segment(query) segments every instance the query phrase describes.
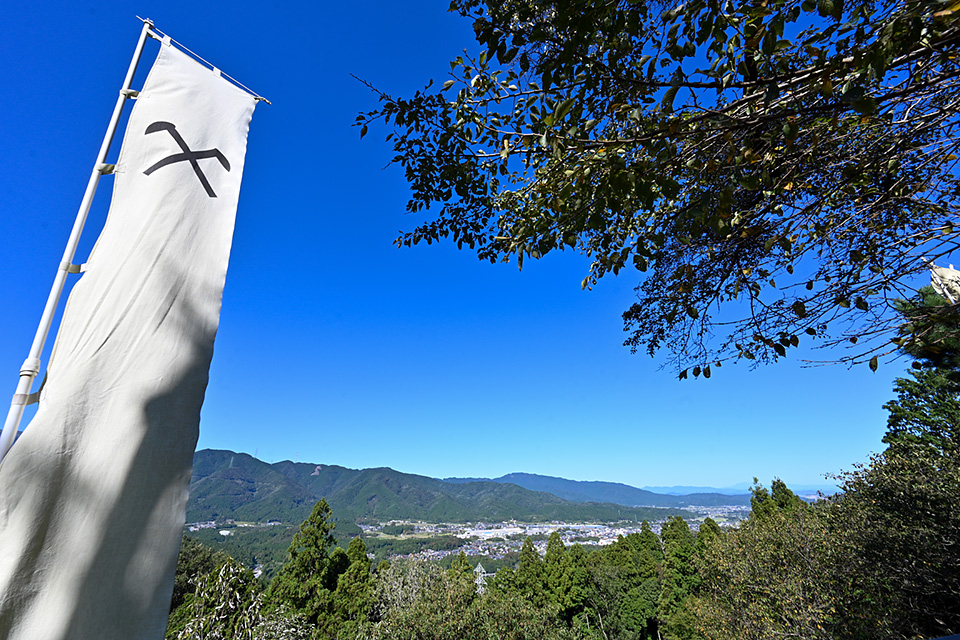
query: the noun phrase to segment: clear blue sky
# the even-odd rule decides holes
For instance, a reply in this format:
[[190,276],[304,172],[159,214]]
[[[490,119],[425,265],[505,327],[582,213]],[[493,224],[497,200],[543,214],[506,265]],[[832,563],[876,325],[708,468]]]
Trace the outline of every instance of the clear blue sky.
[[[0,120],[0,268],[4,274],[0,303],[0,392],[12,394],[139,30],[138,14],[274,102],[258,107],[253,119],[231,263],[198,447],[242,450],[268,461],[291,459],[359,468],[379,466],[430,476],[497,476],[514,471],[642,485],[723,485],[778,476],[791,483],[814,483],[880,450],[893,379],[905,369],[902,360],[871,371],[838,367],[801,368],[794,360],[754,370],[726,365],[709,380],[679,381],[656,360],[624,349],[620,314],[633,300],[634,277],[628,273],[585,292],[579,286],[588,264],[579,254],[553,255],[518,272],[515,265],[489,265],[446,244],[399,250],[391,244],[399,229],[410,229],[417,219],[403,215],[408,190],[398,167],[384,168],[392,154],[378,129],[361,141],[352,123],[358,111],[376,108],[375,97],[349,74],[364,78],[387,92],[408,94],[449,69],[446,62],[472,43],[470,24],[446,12],[447,0],[360,3],[213,1],[209,2],[7,3],[0,21],[0,85],[5,95]],[[112,185],[103,181],[84,247],[92,246]],[[156,50],[154,43],[141,67],[141,79]]]

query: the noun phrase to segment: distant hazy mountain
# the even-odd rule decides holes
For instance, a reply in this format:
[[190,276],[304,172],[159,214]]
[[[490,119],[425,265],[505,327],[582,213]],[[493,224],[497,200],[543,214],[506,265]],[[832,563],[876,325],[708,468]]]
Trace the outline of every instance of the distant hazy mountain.
[[577,481],[554,477],[523,473],[513,473],[494,479],[462,478],[446,478],[444,482],[456,484],[475,482],[492,482],[517,485],[528,490],[546,492],[573,502],[604,502],[633,507],[643,506],[680,508],[690,506],[732,506],[749,505],[751,497],[745,492],[741,492],[737,495],[723,493],[719,491],[703,492],[689,492],[682,495],[669,495],[633,487],[626,484],[594,481]]
[[327,499],[336,518],[340,521],[410,519],[439,522],[500,521],[510,520],[543,521],[547,520],[598,521],[660,519],[672,514],[683,515],[679,509],[626,508],[618,503],[565,499],[551,493],[528,489],[517,484],[486,481],[452,483],[384,468],[355,470],[333,465],[322,465],[287,461],[269,464],[245,454],[228,451],[204,450],[195,453],[187,516],[188,522],[227,518],[244,521],[266,522],[272,519],[297,524],[304,520],[321,496]]
[[710,493],[726,495],[749,495],[749,484],[743,487],[738,486],[722,488],[701,486],[646,486],[641,488],[645,490],[657,493],[669,495],[685,495],[699,493]]
[[[729,487],[722,488],[686,486],[646,486],[642,489],[658,493],[672,495],[685,495],[695,493],[718,493],[728,495],[748,495],[753,482],[741,482]],[[838,487],[834,484],[796,484],[788,483],[789,488],[797,494],[806,497],[815,497],[818,492],[828,495],[838,492]],[[769,489],[769,482],[765,484]]]

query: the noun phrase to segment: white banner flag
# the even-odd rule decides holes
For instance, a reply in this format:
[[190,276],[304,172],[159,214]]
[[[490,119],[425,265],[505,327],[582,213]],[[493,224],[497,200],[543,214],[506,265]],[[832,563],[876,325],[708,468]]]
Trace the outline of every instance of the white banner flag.
[[66,306],[37,413],[0,466],[0,638],[7,640],[160,640],[165,629],[185,511],[201,408],[207,382],[233,231],[248,130],[256,99],[165,42],[133,109],[117,165],[113,198],[105,227]]
[[931,275],[931,284],[937,294],[945,298],[953,304],[960,299],[960,271],[953,269],[953,265],[949,268],[938,267],[932,264],[930,265]]

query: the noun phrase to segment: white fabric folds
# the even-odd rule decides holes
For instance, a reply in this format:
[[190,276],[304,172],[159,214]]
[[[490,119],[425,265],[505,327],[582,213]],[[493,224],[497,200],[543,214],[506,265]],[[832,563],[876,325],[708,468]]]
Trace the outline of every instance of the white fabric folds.
[[930,264],[931,276],[931,284],[937,294],[950,300],[951,302],[960,300],[960,271],[950,268],[937,267],[937,266]]
[[50,362],[37,414],[0,466],[0,637],[9,640],[158,640],[163,638],[184,520],[191,468],[222,298],[254,98],[168,44],[164,44],[132,111],[118,162],[110,213],[83,275],[70,295]]

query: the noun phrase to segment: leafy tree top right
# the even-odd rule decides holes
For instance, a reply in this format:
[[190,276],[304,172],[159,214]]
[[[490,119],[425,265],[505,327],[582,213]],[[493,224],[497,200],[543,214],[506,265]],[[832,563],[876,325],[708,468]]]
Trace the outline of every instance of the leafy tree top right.
[[[403,99],[380,93],[380,108],[357,116],[362,136],[370,125],[382,120],[413,192],[407,210],[428,217],[396,240],[404,246],[446,238],[490,261],[537,259],[554,250],[579,250],[592,261],[582,285],[589,287],[606,274],[638,269],[638,301],[623,314],[628,346],[654,353],[662,347],[672,352],[678,371],[710,376],[710,366],[727,360],[775,361],[808,338],[825,347],[854,346],[827,359],[871,363],[890,350],[901,319],[891,301],[915,297],[927,261],[947,258],[958,246],[958,105],[960,101],[960,7],[955,0],[693,0],[677,5],[631,0],[452,0],[451,9],[472,20],[480,53],[454,58],[447,81]],[[923,330],[925,318],[917,316],[912,326]]]

